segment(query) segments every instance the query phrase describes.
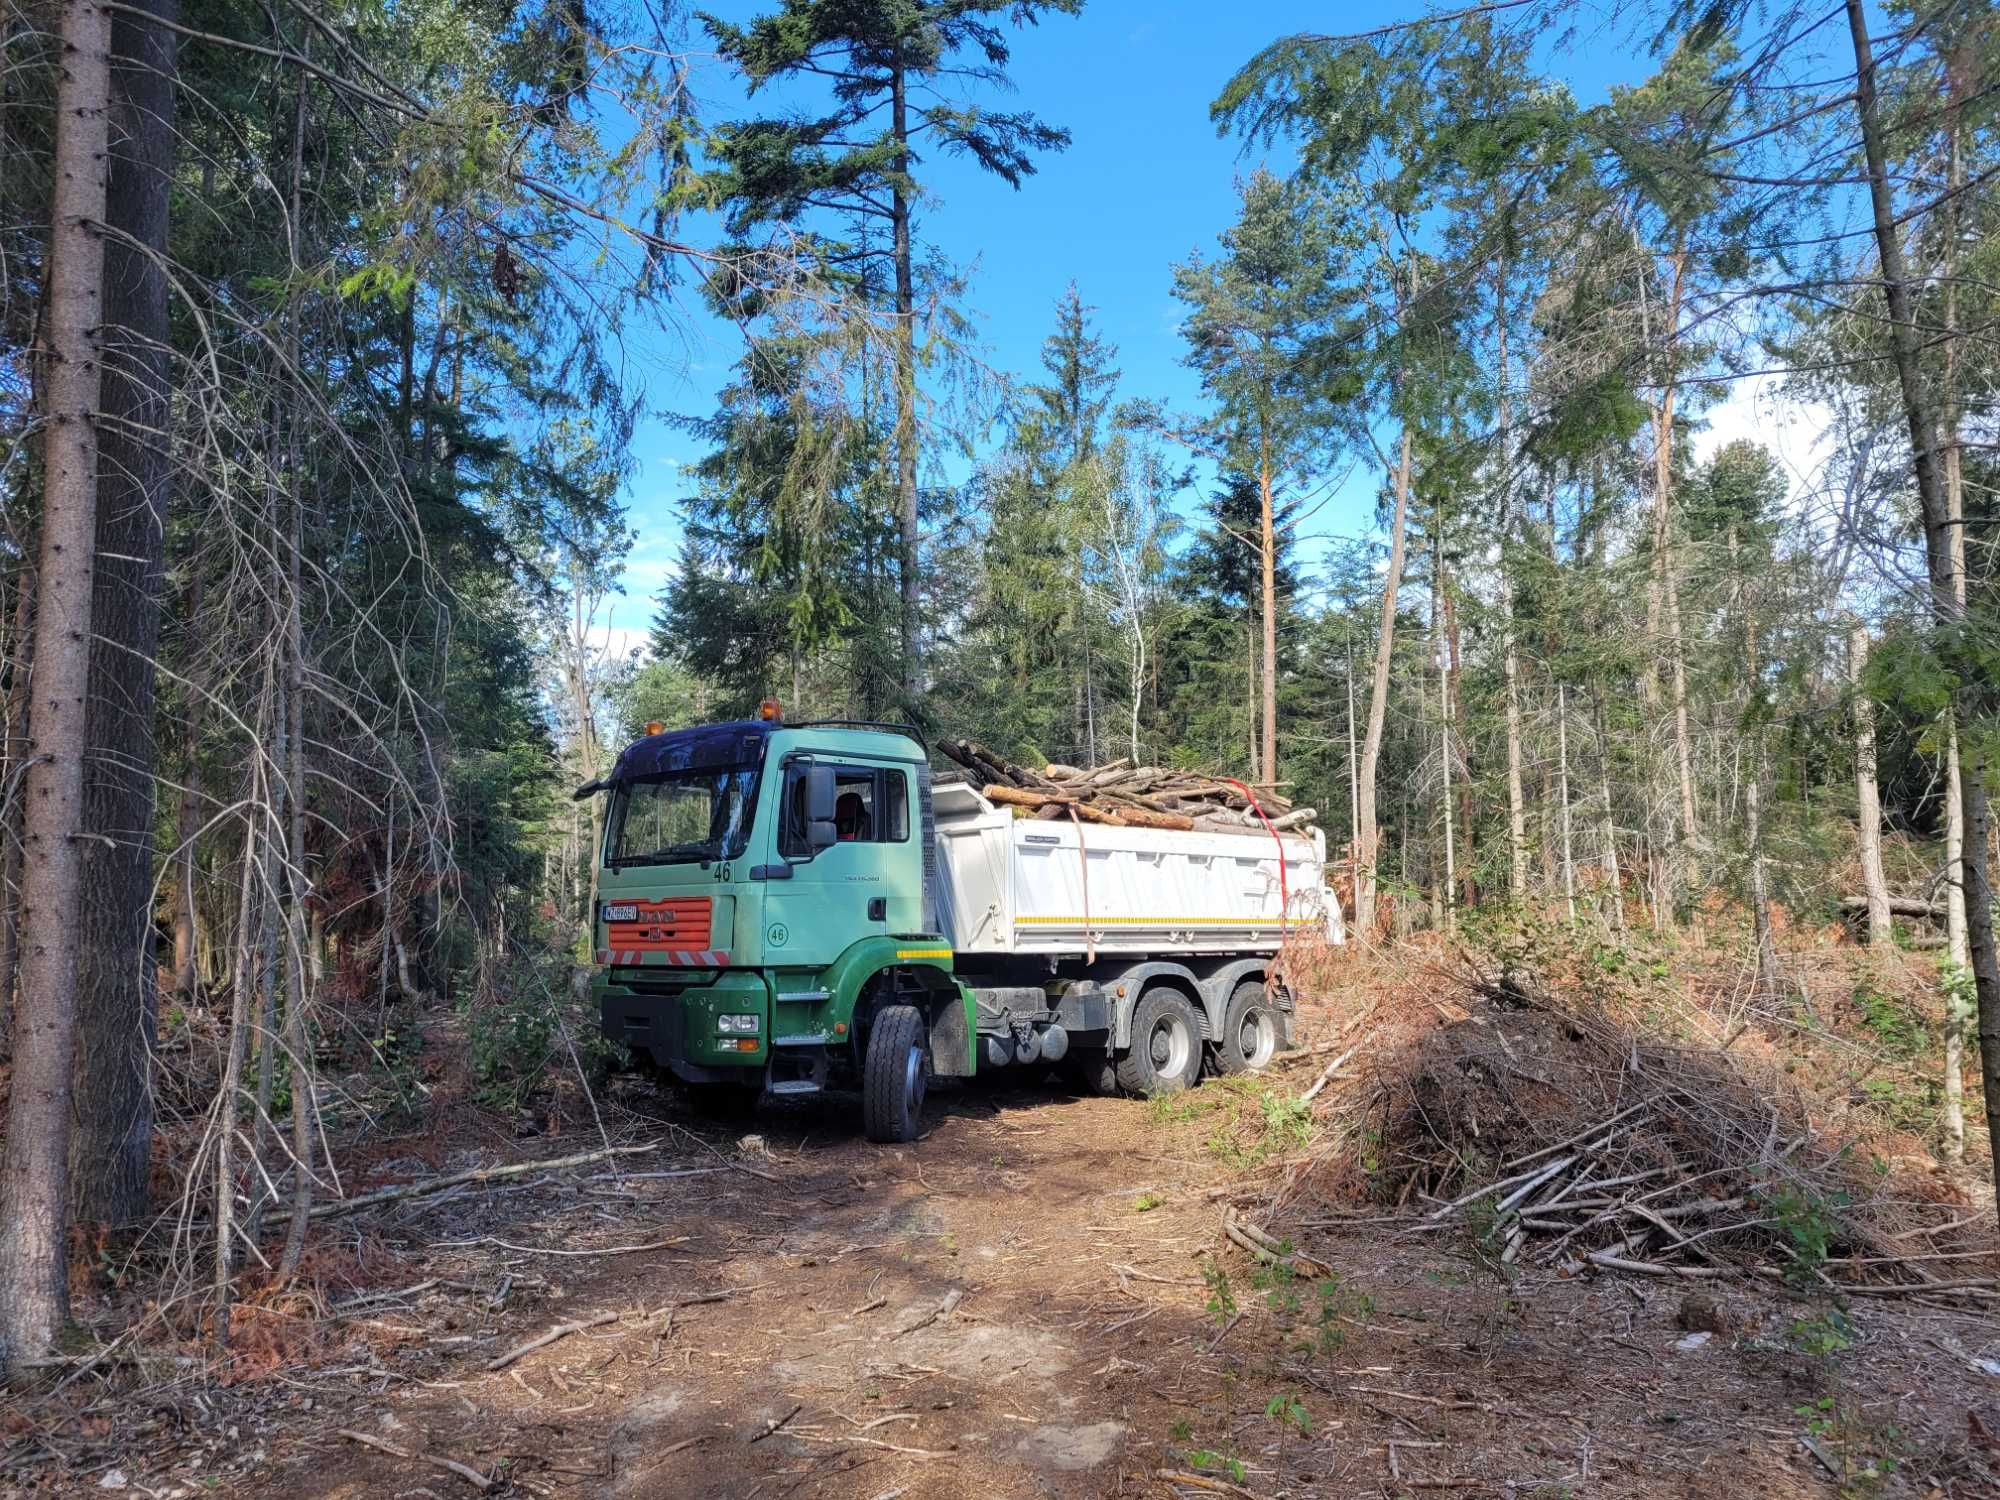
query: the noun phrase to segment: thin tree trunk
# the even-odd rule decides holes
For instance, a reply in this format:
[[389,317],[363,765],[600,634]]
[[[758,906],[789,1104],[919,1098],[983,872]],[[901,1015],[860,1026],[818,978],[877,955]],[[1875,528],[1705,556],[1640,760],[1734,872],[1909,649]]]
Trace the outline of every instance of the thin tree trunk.
[[[1931,587],[1931,613],[1948,652],[1955,657],[1963,607],[1958,598],[1951,517],[1938,452],[1937,425],[1920,365],[1919,331],[1896,225],[1896,213],[1888,177],[1887,150],[1877,112],[1875,66],[1863,0],[1845,0],[1856,65],[1856,105],[1869,181],[1873,222],[1890,325],[1890,344],[1910,439],[1924,526]],[[1986,842],[1988,814],[1984,758],[1976,755],[1961,770],[1959,793],[1965,819],[1959,874],[1966,903],[1968,956],[1974,977],[1988,1133],[1996,1175],[2000,1177],[2000,953],[1996,953]],[[1959,673],[1959,721],[1981,724],[1992,707],[1992,687],[1978,668]]]
[[1271,466],[1266,443],[1259,465],[1262,644],[1260,775],[1264,780],[1276,780],[1279,776],[1277,750],[1277,636],[1276,547]]
[[[203,799],[200,757],[202,731],[207,705],[198,673],[187,694],[187,717],[184,734],[186,764],[176,821],[175,851],[179,864],[175,897],[174,955],[174,991],[184,1004],[193,1001],[199,989],[197,930],[198,913],[197,892],[197,846],[203,819]],[[182,623],[194,634],[200,618],[204,579],[197,560],[181,615]]]
[[1726,538],[1731,570],[1737,581],[1744,642],[1743,668],[1746,716],[1751,720],[1749,739],[1750,768],[1746,783],[1746,830],[1749,847],[1751,900],[1759,993],[1768,997],[1779,993],[1778,968],[1771,920],[1766,855],[1762,826],[1761,785],[1765,768],[1765,738],[1760,687],[1762,664],[1753,596],[1739,557],[1737,530],[1731,525]]
[[[1360,872],[1359,814],[1359,773],[1351,628],[1350,626],[1344,664],[1347,708],[1347,732],[1350,830],[1349,849],[1350,875],[1354,890],[1358,893]],[[1357,917],[1353,911],[1346,915],[1351,919]]]
[[12,1056],[19,957],[19,888],[22,871],[22,767],[28,756],[27,715],[31,677],[36,576],[32,568],[23,565],[19,573],[13,618],[10,671],[5,713],[5,794],[0,803],[0,1057]]
[[[917,387],[911,221],[912,207],[900,183],[892,191],[893,256],[896,329],[895,372],[897,407],[895,426],[898,507],[902,669],[902,687],[907,709],[915,711],[922,689],[919,570]],[[907,76],[899,45],[891,64],[891,136],[906,158],[909,147]],[[907,159],[898,159],[898,167],[908,167]]]
[[1411,485],[1411,435],[1406,424],[1402,433],[1393,487],[1395,500],[1391,529],[1390,550],[1384,581],[1367,719],[1358,779],[1359,816],[1357,842],[1356,925],[1362,941],[1372,940],[1374,930],[1376,870],[1380,842],[1377,818],[1377,776],[1389,693],[1397,595],[1404,565],[1406,516]]
[[[1644,681],[1648,706],[1658,707],[1660,696],[1658,656],[1663,644],[1669,667],[1679,808],[1681,869],[1670,881],[1662,871],[1661,884],[1693,883],[1699,878],[1693,864],[1693,848],[1697,835],[1682,626],[1672,545],[1673,437],[1677,391],[1671,372],[1685,290],[1688,255],[1684,229],[1668,259],[1672,269],[1663,335],[1669,373],[1653,411],[1653,502],[1651,520],[1652,554],[1648,601],[1648,628],[1651,641]],[[1670,906],[1664,899],[1656,902],[1656,928]],[[1642,301],[1642,321],[1649,321]],[[1644,334],[1650,344],[1650,327]]]
[[1497,259],[1494,275],[1497,346],[1498,426],[1500,446],[1499,555],[1505,709],[1510,897],[1518,903],[1526,898],[1528,857],[1523,779],[1522,718],[1510,548],[1513,538],[1511,413],[1507,288],[1508,259],[1504,254]]
[[1567,745],[1566,685],[1558,684],[1558,795],[1560,826],[1561,866],[1567,920],[1573,923],[1576,915],[1575,900],[1576,889]]
[[[228,1345],[235,1238],[236,1123],[246,1047],[254,973],[253,960],[261,917],[258,816],[254,810],[245,815],[241,865],[235,957],[231,981],[231,1012],[226,1036],[224,1069],[215,1104],[216,1154],[213,1215],[216,1232],[212,1286],[215,1303],[214,1326],[218,1345]],[[249,795],[253,804],[263,791],[259,772],[253,764]],[[259,714],[259,731],[265,726]]]
[[1622,879],[1617,847],[1616,825],[1609,768],[1609,742],[1600,703],[1596,708],[1594,717],[1600,775],[1602,808],[1601,831],[1601,860],[1612,903],[1612,927],[1621,935],[1625,930]]
[[1856,618],[1850,625],[1848,667],[1854,696],[1858,845],[1867,910],[1870,947],[1887,948],[1893,941],[1888,891],[1882,863],[1881,828],[1874,707],[1863,681],[1870,647],[1866,625]]
[[1452,700],[1448,647],[1445,635],[1447,609],[1444,603],[1445,589],[1442,553],[1442,525],[1433,526],[1433,645],[1438,667],[1441,786],[1440,807],[1443,838],[1442,916],[1445,930],[1450,933],[1455,927],[1456,895],[1456,869],[1454,832],[1455,814],[1452,779]]
[[[1967,603],[1961,420],[1961,357],[1958,274],[1963,242],[1962,208],[1965,178],[1961,100],[1968,82],[1955,56],[1947,64],[1947,199],[1944,262],[1943,364],[1941,425],[1944,447],[1941,457],[1954,608],[1962,616]],[[1946,1160],[1961,1163],[1964,1156],[1964,1051],[1975,1021],[1968,983],[1969,955],[1965,886],[1961,878],[1967,829],[1956,709],[1948,706],[1944,715],[1947,820],[1946,865],[1952,876],[1945,883],[1948,969],[1945,986],[1944,1069],[1941,1112]]]
[[48,1351],[68,1315],[65,1219],[76,1024],[87,708],[93,607],[103,349],[100,341],[111,96],[111,14],[94,0],[72,0],[60,10],[62,52],[53,120],[54,165],[42,358],[45,363],[44,492],[23,842],[19,1011],[6,1136],[0,1171],[0,1370]]

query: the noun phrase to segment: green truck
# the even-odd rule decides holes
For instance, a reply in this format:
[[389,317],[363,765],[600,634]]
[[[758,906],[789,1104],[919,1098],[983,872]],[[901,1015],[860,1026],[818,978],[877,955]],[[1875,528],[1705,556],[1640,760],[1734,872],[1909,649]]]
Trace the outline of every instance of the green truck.
[[707,1107],[736,1110],[762,1098],[859,1087],[865,1133],[877,1142],[915,1139],[930,1078],[1061,1064],[1099,1092],[1159,1093],[1195,1085],[1205,1071],[1255,1070],[1292,1041],[1293,999],[1281,972],[1284,947],[1309,929],[1340,933],[1319,833],[1203,833],[1046,822],[1021,817],[961,780],[934,779],[923,742],[902,726],[836,721],[788,723],[769,704],[760,718],[648,734],[624,749],[610,775],[576,792],[607,795],[595,917],[595,991],[604,1035]]

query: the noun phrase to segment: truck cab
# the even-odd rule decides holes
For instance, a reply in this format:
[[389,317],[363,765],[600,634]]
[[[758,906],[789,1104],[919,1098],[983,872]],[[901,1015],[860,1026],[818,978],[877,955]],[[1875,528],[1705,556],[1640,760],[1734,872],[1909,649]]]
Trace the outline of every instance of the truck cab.
[[594,920],[595,989],[604,1034],[712,1106],[742,1105],[766,1090],[778,1095],[818,1092],[836,1080],[862,1083],[867,1132],[880,1140],[913,1139],[928,1075],[967,1075],[973,1070],[972,1001],[953,976],[951,947],[937,926],[927,893],[932,821],[930,770],[924,748],[911,730],[847,723],[787,724],[769,704],[758,719],[648,734],[625,749],[610,776],[578,792],[608,794]]

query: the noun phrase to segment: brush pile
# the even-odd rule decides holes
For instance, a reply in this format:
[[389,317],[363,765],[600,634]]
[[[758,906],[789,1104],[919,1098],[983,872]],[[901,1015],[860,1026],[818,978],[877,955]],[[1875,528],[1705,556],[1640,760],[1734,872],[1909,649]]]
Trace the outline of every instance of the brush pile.
[[[1332,1147],[1292,1180],[1276,1217],[1308,1228],[1314,1212],[1302,1199],[1366,1198],[1414,1233],[1456,1235],[1496,1270],[1533,1265],[1573,1274],[1593,1267],[1666,1279],[1760,1278],[1806,1290],[1995,1302],[2000,1291],[1982,1221],[1947,1184],[1821,1127],[1824,1103],[1748,1044],[1735,1049],[1682,1040],[1671,1026],[1628,1027],[1519,973],[1490,977],[1469,968],[1430,976],[1399,1019],[1384,1018],[1374,1055],[1342,1090],[1345,1121]],[[1366,1167],[1357,1163],[1356,1141],[1370,1142]]]
[[1296,807],[1277,789],[1283,783],[1259,783],[1247,787],[1199,772],[1154,766],[1134,766],[1128,757],[1091,769],[1050,763],[1038,771],[1008,762],[972,740],[945,740],[937,743],[938,750],[964,770],[965,778],[991,800],[1018,808],[1021,816],[1066,821],[1073,815],[1083,822],[1175,830],[1268,835],[1265,819],[1274,830],[1311,829],[1318,814],[1312,807]]

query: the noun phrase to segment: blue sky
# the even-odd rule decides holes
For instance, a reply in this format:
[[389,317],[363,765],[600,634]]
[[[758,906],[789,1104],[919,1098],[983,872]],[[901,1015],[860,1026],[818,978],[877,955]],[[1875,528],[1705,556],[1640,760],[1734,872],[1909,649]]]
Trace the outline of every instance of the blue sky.
[[[1014,35],[1015,98],[995,103],[1034,111],[1073,134],[1069,150],[1047,156],[1018,192],[964,162],[937,159],[924,165],[936,199],[923,209],[919,232],[973,272],[969,297],[995,369],[1033,376],[1057,298],[1074,278],[1103,335],[1118,347],[1122,396],[1157,398],[1184,410],[1198,406],[1198,382],[1180,365],[1179,306],[1170,295],[1170,267],[1197,250],[1207,254],[1235,214],[1237,177],[1258,165],[1234,139],[1218,139],[1207,106],[1238,66],[1273,39],[1293,32],[1361,29],[1420,14],[1432,7],[1410,4],[1351,6],[1321,3],[1145,4],[1130,0],[1090,0],[1078,18],[1056,16]],[[697,455],[689,436],[655,417],[638,433],[638,466],[627,497],[638,540],[610,621],[615,637],[644,630],[673,562],[681,531],[675,503],[686,487],[679,466]],[[628,353],[656,411],[704,413],[741,345],[728,327],[698,319],[686,327],[628,340]],[[1649,71],[1643,46],[1629,35],[1599,32],[1547,57],[1545,66],[1587,104]],[[1371,526],[1376,477],[1363,468],[1310,523],[1314,533],[1358,534]],[[719,118],[743,108],[742,91],[719,62],[704,57],[695,80],[707,111]],[[714,10],[733,19],[759,13],[769,5],[715,4]]]

